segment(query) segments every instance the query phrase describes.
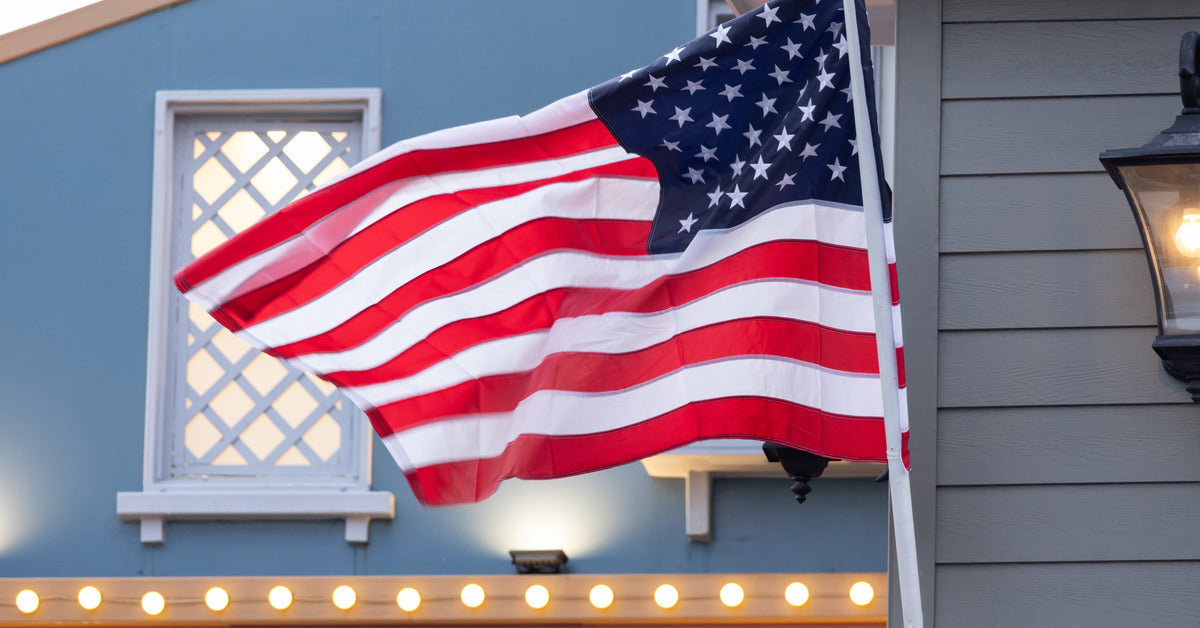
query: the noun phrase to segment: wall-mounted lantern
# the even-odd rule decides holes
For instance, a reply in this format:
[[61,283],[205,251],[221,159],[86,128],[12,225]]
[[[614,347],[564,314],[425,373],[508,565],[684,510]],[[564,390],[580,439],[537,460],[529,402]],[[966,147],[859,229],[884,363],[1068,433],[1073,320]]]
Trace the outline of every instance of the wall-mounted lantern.
[[1182,37],[1180,59],[1180,85],[1184,109],[1171,126],[1140,148],[1109,150],[1101,154],[1100,160],[1119,187],[1124,190],[1138,224],[1154,281],[1159,334],[1153,344],[1168,373],[1186,382],[1193,401],[1200,403],[1200,77],[1196,74],[1200,62],[1197,46],[1200,34],[1189,32]]

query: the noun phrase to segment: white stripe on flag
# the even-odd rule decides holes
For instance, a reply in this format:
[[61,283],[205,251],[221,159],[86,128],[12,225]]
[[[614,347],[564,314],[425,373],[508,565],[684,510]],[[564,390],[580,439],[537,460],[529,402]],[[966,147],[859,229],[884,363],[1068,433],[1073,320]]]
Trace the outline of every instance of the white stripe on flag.
[[318,259],[350,237],[407,205],[431,197],[468,190],[526,183],[638,158],[618,146],[551,160],[464,171],[419,176],[388,184],[395,191],[378,205],[356,203],[343,207],[333,218],[319,221],[299,235],[234,265],[193,288],[188,295],[210,311],[233,298],[288,275]]
[[481,377],[526,371],[534,368],[549,355],[562,352],[580,352],[616,354],[640,350],[667,340],[683,332],[730,320],[762,317],[813,322],[833,329],[869,333],[875,332],[870,292],[849,291],[792,280],[746,282],[727,288],[678,307],[649,314],[618,312],[559,319],[551,329],[487,342],[464,350],[413,376],[388,382],[348,389],[374,407],[413,396],[429,393]]
[[683,368],[639,386],[610,393],[585,393],[550,390],[538,391],[522,401],[514,412],[470,415],[417,426],[382,438],[405,471],[436,464],[497,457],[520,434],[567,436],[600,433],[633,425],[695,402],[730,397],[758,396],[778,399],[847,416],[878,417],[882,413],[879,376],[849,375],[786,359],[752,356],[708,362]]
[[522,139],[551,132],[592,121],[597,119],[588,101],[588,89],[564,98],[523,116],[512,116],[473,123],[436,131],[427,134],[397,142],[370,156],[326,184],[328,185],[401,155],[420,150],[436,150]]
[[[558,252],[534,258],[479,286],[414,308],[367,342],[345,351],[305,355],[292,360],[306,369],[321,373],[374,368],[397,355],[449,322],[493,314],[553,288],[586,287],[617,289],[638,289],[665,275],[686,272],[710,265],[757,244],[787,239],[816,240],[852,247],[862,243],[861,212],[815,205],[810,220],[797,220],[796,212],[773,209],[731,230],[703,230],[683,254],[664,254],[637,258],[609,257],[577,252]],[[281,316],[240,331],[237,335],[255,346],[283,346],[327,331],[375,302],[368,296],[389,293],[403,284],[392,281],[385,285],[362,286],[354,279],[342,285],[349,288],[337,300],[327,295],[287,315],[305,311],[307,316],[289,316],[290,325],[280,325]]]

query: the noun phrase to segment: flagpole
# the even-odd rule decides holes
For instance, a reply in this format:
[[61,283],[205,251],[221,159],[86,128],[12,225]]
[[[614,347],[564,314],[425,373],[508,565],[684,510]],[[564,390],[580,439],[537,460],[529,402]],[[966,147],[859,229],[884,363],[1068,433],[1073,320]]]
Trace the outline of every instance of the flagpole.
[[867,234],[867,248],[872,289],[884,418],[893,526],[896,544],[897,565],[904,625],[908,628],[924,626],[909,475],[902,458],[901,405],[892,304],[891,285],[875,151],[865,89],[855,0],[843,0],[845,23],[851,66],[851,84],[864,210]]

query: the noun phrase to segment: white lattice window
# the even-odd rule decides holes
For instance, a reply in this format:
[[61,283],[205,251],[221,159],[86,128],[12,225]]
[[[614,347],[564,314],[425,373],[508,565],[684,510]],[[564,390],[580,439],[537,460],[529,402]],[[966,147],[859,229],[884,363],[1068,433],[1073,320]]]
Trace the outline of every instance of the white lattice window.
[[141,519],[143,542],[163,542],[163,521],[174,518],[346,518],[347,541],[366,542],[369,518],[392,517],[392,494],[370,491],[370,430],[363,415],[331,386],[253,349],[215,322],[202,308],[188,302],[170,284],[170,274],[378,149],[378,90],[319,90],[296,92],[159,92],[156,126],[156,176],[144,481],[143,492],[118,494],[118,512],[124,519]]

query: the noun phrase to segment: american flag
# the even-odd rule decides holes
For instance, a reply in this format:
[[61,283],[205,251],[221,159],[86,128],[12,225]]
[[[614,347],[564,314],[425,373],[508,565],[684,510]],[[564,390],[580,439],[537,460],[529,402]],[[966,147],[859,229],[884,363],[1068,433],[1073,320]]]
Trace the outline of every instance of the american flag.
[[[559,477],[614,466],[702,439],[732,437],[773,441],[838,459],[886,461],[879,373],[850,82],[850,58],[840,0],[775,0],[667,53],[647,66],[529,114],[463,126],[399,142],[249,229],[175,274],[178,288],[245,341],[339,386],[368,416],[424,504],[476,502],[494,492],[502,479]],[[869,100],[873,93],[869,68],[863,73]]]

